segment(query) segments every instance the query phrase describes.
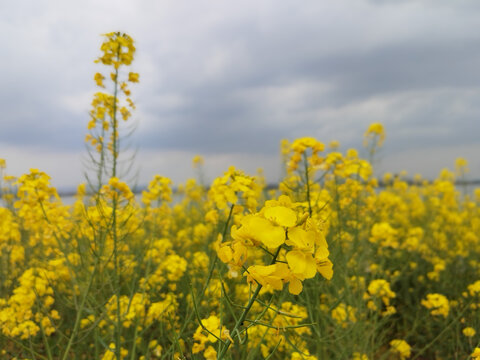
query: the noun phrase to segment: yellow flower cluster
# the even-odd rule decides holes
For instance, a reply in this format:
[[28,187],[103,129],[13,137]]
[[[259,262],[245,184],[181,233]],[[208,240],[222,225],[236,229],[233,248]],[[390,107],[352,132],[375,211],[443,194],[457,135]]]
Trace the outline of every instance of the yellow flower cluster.
[[367,307],[372,310],[375,311],[379,310],[382,303],[385,309],[382,313],[383,316],[394,314],[396,311],[395,307],[391,305],[390,301],[396,296],[394,292],[390,289],[390,284],[386,280],[382,279],[377,279],[370,282],[368,286],[368,292],[364,294],[364,299],[367,300]]
[[352,360],[369,360],[368,356],[365,354],[363,354],[358,352],[354,352],[352,358]]
[[134,194],[126,183],[121,181],[117,177],[113,177],[109,179],[108,184],[103,186],[100,192],[107,199],[119,201],[123,200],[130,201],[134,198]]
[[404,340],[400,339],[395,339],[390,342],[390,344],[392,352],[398,354],[401,360],[402,359],[403,360],[409,358],[411,355],[411,348],[409,344]]
[[470,327],[467,327],[463,329],[462,332],[466,337],[471,337],[475,336],[476,332],[474,328]]
[[99,322],[99,327],[102,328],[108,326],[112,327],[114,325],[110,323],[111,319],[115,319],[118,310],[120,312],[122,327],[129,328],[137,321],[145,316],[146,312],[145,308],[148,304],[148,300],[141,294],[137,293],[130,297],[125,295],[121,296],[117,299],[117,295],[113,295],[109,300],[105,306],[107,315],[106,319]]
[[[332,263],[328,258],[329,254],[328,247],[325,236],[313,219],[308,219],[308,214],[297,211],[297,204],[293,203],[288,196],[282,196],[277,200],[267,201],[259,213],[245,216],[241,221],[239,227],[233,225],[231,233],[232,241],[217,244],[217,254],[223,262],[235,267],[243,267],[248,258],[248,253],[257,248],[262,248],[268,253],[277,252],[281,258],[274,257],[269,265],[250,265],[246,270],[245,274],[249,283],[257,284],[276,290],[281,290],[284,283],[288,283],[290,293],[299,294],[302,290],[302,280],[313,278],[317,272],[327,279],[331,279],[333,274]],[[279,263],[280,258],[285,260]]]
[[[288,148],[284,151],[289,155],[288,170],[291,171],[295,171],[300,163],[304,157],[309,163],[312,166],[320,165],[324,159],[319,156],[319,152],[323,152],[325,147],[324,144],[318,141],[312,137],[305,137],[297,139],[291,144],[290,148],[286,147]],[[310,148],[312,154],[306,154]]]
[[[116,350],[115,343],[110,343],[107,350],[106,350],[101,359],[102,360],[115,360],[116,358]],[[127,358],[128,354],[128,350],[124,348],[120,348],[120,354],[121,358]]]
[[48,336],[55,332],[56,328],[53,321],[60,319],[58,311],[51,308],[55,301],[54,297],[54,292],[52,287],[59,278],[59,274],[54,271],[41,268],[29,268],[19,277],[19,286],[14,289],[13,294],[8,300],[0,299],[0,327],[3,335],[9,337],[17,337],[21,339],[28,339],[37,335],[41,330]]
[[421,304],[431,311],[431,315],[438,316],[436,315],[442,316],[446,318],[449,314],[450,308],[448,299],[442,294],[435,293],[433,294],[427,294],[427,298],[421,301]]
[[[119,115],[126,122],[131,116],[131,110],[135,109],[135,105],[131,98],[131,92],[128,87],[128,83],[139,83],[139,73],[129,72],[127,80],[122,82],[119,76],[119,68],[122,66],[128,66],[132,63],[135,52],[135,48],[132,38],[126,34],[116,33],[105,34],[105,40],[101,47],[102,55],[95,62],[114,67],[114,72],[110,73],[110,78],[113,83],[114,90],[113,94],[107,93],[102,91],[95,93],[91,104],[90,116],[90,120],[87,127],[89,131],[84,140],[89,144],[100,154],[107,149],[112,153],[115,158],[118,156],[117,141],[119,136],[118,131],[118,119]],[[97,86],[104,89],[105,85],[104,80],[107,78],[102,74],[97,72],[94,76],[94,80]],[[124,94],[124,100],[121,99],[120,94]]]
[[217,360],[217,352],[210,344],[207,348],[206,345],[208,343],[215,344],[219,339],[223,340],[227,339],[231,339],[230,335],[228,330],[220,326],[220,320],[216,315],[212,315],[206,319],[201,320],[201,326],[198,326],[193,336],[195,342],[191,351],[195,354],[203,351],[204,359],[211,360]]
[[134,45],[133,40],[130,36],[126,34],[122,34],[118,32],[112,32],[104,35],[106,39],[101,46],[102,56],[98,58],[95,62],[100,62],[106,65],[113,65],[116,70],[122,65],[130,65],[133,61],[135,50],[136,50]]
[[155,175],[152,181],[149,183],[147,191],[142,191],[142,201],[146,206],[150,206],[155,201],[159,203],[162,201],[168,202],[172,202],[172,191],[171,186],[172,182],[169,178],[163,177],[159,175]]
[[193,166],[195,167],[199,167],[203,165],[204,163],[204,159],[200,155],[196,155],[192,160]]
[[382,247],[386,247],[399,248],[399,243],[397,237],[397,231],[391,227],[388,223],[384,222],[378,223],[373,225],[371,232],[371,237],[370,235],[369,241],[373,243],[378,243]]
[[472,284],[468,285],[467,290],[468,288],[468,294],[473,297],[480,297],[480,279]]
[[25,174],[19,177],[15,183],[18,187],[17,196],[20,200],[15,203],[14,205],[17,209],[24,205],[37,206],[39,203],[46,202],[52,198],[59,199],[56,189],[50,186],[50,178],[47,174],[36,169],[31,169],[29,174]]
[[348,325],[349,325],[356,322],[357,320],[355,314],[355,308],[349,305],[345,305],[344,303],[341,303],[331,311],[332,318],[339,324],[344,328],[348,327]]
[[257,209],[258,200],[260,196],[261,188],[254,177],[248,176],[241,171],[232,166],[225,172],[223,176],[214,179],[208,192],[208,197],[217,209],[223,210],[232,205],[238,204],[240,198],[244,200],[244,204],[248,209],[253,210]]
[[364,135],[364,143],[366,147],[370,141],[372,141],[376,142],[375,146],[382,146],[385,139],[385,131],[383,125],[380,123],[372,123],[368,128]]

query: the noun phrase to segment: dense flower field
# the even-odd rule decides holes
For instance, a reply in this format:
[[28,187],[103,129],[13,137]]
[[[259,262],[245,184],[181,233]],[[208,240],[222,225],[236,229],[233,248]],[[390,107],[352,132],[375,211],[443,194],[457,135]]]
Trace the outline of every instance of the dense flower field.
[[[286,171],[283,180],[274,188],[267,187],[262,175],[248,175],[233,166],[209,185],[193,178],[175,187],[167,177],[155,176],[138,202],[119,170],[121,119],[127,121],[135,107],[129,87],[139,81],[139,74],[127,71],[136,53],[133,41],[127,34],[107,33],[97,62],[112,69],[107,77],[98,72],[93,79],[102,90],[94,96],[86,141],[90,148],[91,172],[86,184],[80,184],[74,205],[64,205],[48,175],[35,169],[17,178],[7,175],[5,161],[1,161],[3,206],[0,210],[0,359],[353,359],[457,359],[480,358],[480,189],[457,188],[454,181],[468,172],[466,160],[459,159],[454,173],[445,169],[433,183],[418,177],[412,182],[385,173],[380,182],[373,175],[372,163],[386,136],[381,124],[372,124],[364,135],[366,160],[353,148],[342,154],[334,141],[327,146],[311,137],[282,142],[281,152]],[[202,157],[194,157],[193,164],[202,180]]]

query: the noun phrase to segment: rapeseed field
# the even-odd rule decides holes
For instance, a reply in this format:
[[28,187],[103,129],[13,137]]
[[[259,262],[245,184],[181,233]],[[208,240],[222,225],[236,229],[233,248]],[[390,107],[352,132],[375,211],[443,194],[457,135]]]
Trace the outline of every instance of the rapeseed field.
[[[468,162],[459,158],[454,171],[444,170],[434,182],[418,177],[411,181],[387,173],[377,180],[372,165],[386,137],[383,125],[374,123],[364,133],[364,160],[355,149],[340,153],[336,141],[326,145],[310,136],[280,143],[285,176],[276,188],[268,187],[263,176],[231,167],[209,184],[194,178],[176,186],[168,177],[156,175],[138,200],[120,172],[121,137],[135,106],[130,93],[141,76],[128,70],[136,54],[133,39],[124,33],[106,33],[97,63],[105,65],[106,72],[93,75],[99,90],[94,96],[85,140],[89,148],[90,174],[78,188],[74,205],[64,205],[48,175],[36,168],[17,178],[9,175],[5,161],[0,162],[2,176],[1,193],[4,206],[0,208],[0,359],[143,359],[306,359],[480,359],[480,189],[462,189],[454,184],[468,172]],[[203,158],[195,157],[192,165],[202,174]]]

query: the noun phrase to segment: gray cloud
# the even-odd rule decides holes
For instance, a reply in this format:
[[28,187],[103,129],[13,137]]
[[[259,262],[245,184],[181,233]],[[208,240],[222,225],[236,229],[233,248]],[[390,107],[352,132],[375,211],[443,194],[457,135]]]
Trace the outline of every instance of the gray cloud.
[[[272,71],[270,63],[276,61],[274,56],[251,67],[238,82],[236,73],[225,75],[221,82],[203,89],[195,86],[184,93],[190,102],[180,110],[159,111],[159,117],[171,122],[172,127],[168,133],[158,135],[154,132],[144,137],[144,145],[161,143],[164,147],[199,149],[203,151],[234,150],[248,149],[253,152],[277,150],[279,138],[299,133],[298,127],[302,125],[306,127],[328,121],[314,114],[326,108],[338,108],[380,96],[402,94],[407,91],[415,93],[404,98],[402,104],[392,104],[392,113],[401,110],[393,107],[415,105],[397,124],[392,124],[392,130],[409,129],[407,135],[394,134],[392,150],[416,146],[423,147],[434,143],[459,144],[478,141],[475,134],[480,130],[480,122],[475,120],[480,113],[477,103],[480,93],[471,93],[464,99],[464,90],[470,90],[480,83],[480,72],[477,65],[480,61],[480,38],[463,43],[406,43],[382,46],[363,53],[350,53],[298,60]],[[280,99],[269,99],[269,104],[262,104],[262,97],[256,103],[237,96],[239,89],[245,93],[255,93],[260,88],[268,86],[281,88],[293,85],[299,81],[324,82],[329,90],[318,92],[315,88],[305,94],[300,104],[292,104],[293,109],[285,109],[291,117],[291,121],[276,127],[266,120],[270,116],[276,116],[276,107],[285,108]],[[311,116],[302,123],[300,114],[311,112]],[[391,122],[389,118],[375,118],[371,121]],[[369,120],[358,117],[364,124]],[[435,91],[444,89],[450,91]]]
[[126,29],[137,41],[138,55],[133,69],[141,73],[141,83],[132,90],[139,109],[134,116],[138,121],[138,129],[131,141],[150,151],[173,151],[212,154],[228,153],[272,156],[278,152],[280,139],[307,135],[316,136],[326,142],[337,138],[346,147],[361,146],[363,132],[370,122],[383,122],[387,130],[386,155],[392,156],[408,150],[478,144],[480,108],[480,36],[471,30],[480,27],[479,3],[474,1],[395,1],[391,0],[316,2],[275,1],[234,3],[202,1],[186,4],[173,1],[121,1],[113,3],[89,0],[80,5],[45,0],[24,2],[6,6],[0,17],[0,37],[6,53],[0,60],[0,69],[3,85],[0,90],[1,122],[0,144],[15,146],[36,145],[54,151],[82,151],[91,94],[95,91],[92,75],[102,67],[93,64],[101,40],[100,33],[116,29]]

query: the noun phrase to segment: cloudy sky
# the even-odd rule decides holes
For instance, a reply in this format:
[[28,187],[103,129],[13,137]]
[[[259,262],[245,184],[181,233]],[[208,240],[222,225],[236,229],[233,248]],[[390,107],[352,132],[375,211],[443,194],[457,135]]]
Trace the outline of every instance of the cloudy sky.
[[326,143],[337,139],[344,149],[361,146],[363,133],[371,122],[381,122],[386,126],[387,140],[381,152],[380,172],[407,170],[410,174],[421,173],[433,179],[444,166],[452,168],[455,158],[461,156],[469,159],[472,178],[480,178],[480,34],[480,3],[476,0],[347,0],[259,1],[97,0],[71,1],[24,0],[0,2],[0,39],[2,46],[0,61],[0,157],[6,159],[9,174],[19,175],[32,167],[47,171],[58,187],[72,187],[83,181],[84,138],[92,94],[96,91],[93,74],[104,69],[93,61],[98,55],[103,33],[117,30],[129,33],[136,40],[137,54],[132,70],[139,72],[141,82],[131,89],[138,108],[132,117],[138,127],[130,142],[137,151],[138,183],[144,184],[156,173],[167,176],[178,182],[194,175],[190,161],[195,154],[204,155],[208,179],[212,179],[233,164],[251,173],[262,166],[270,182],[278,181],[280,172],[279,145],[281,138],[293,139],[300,136],[313,136]]

